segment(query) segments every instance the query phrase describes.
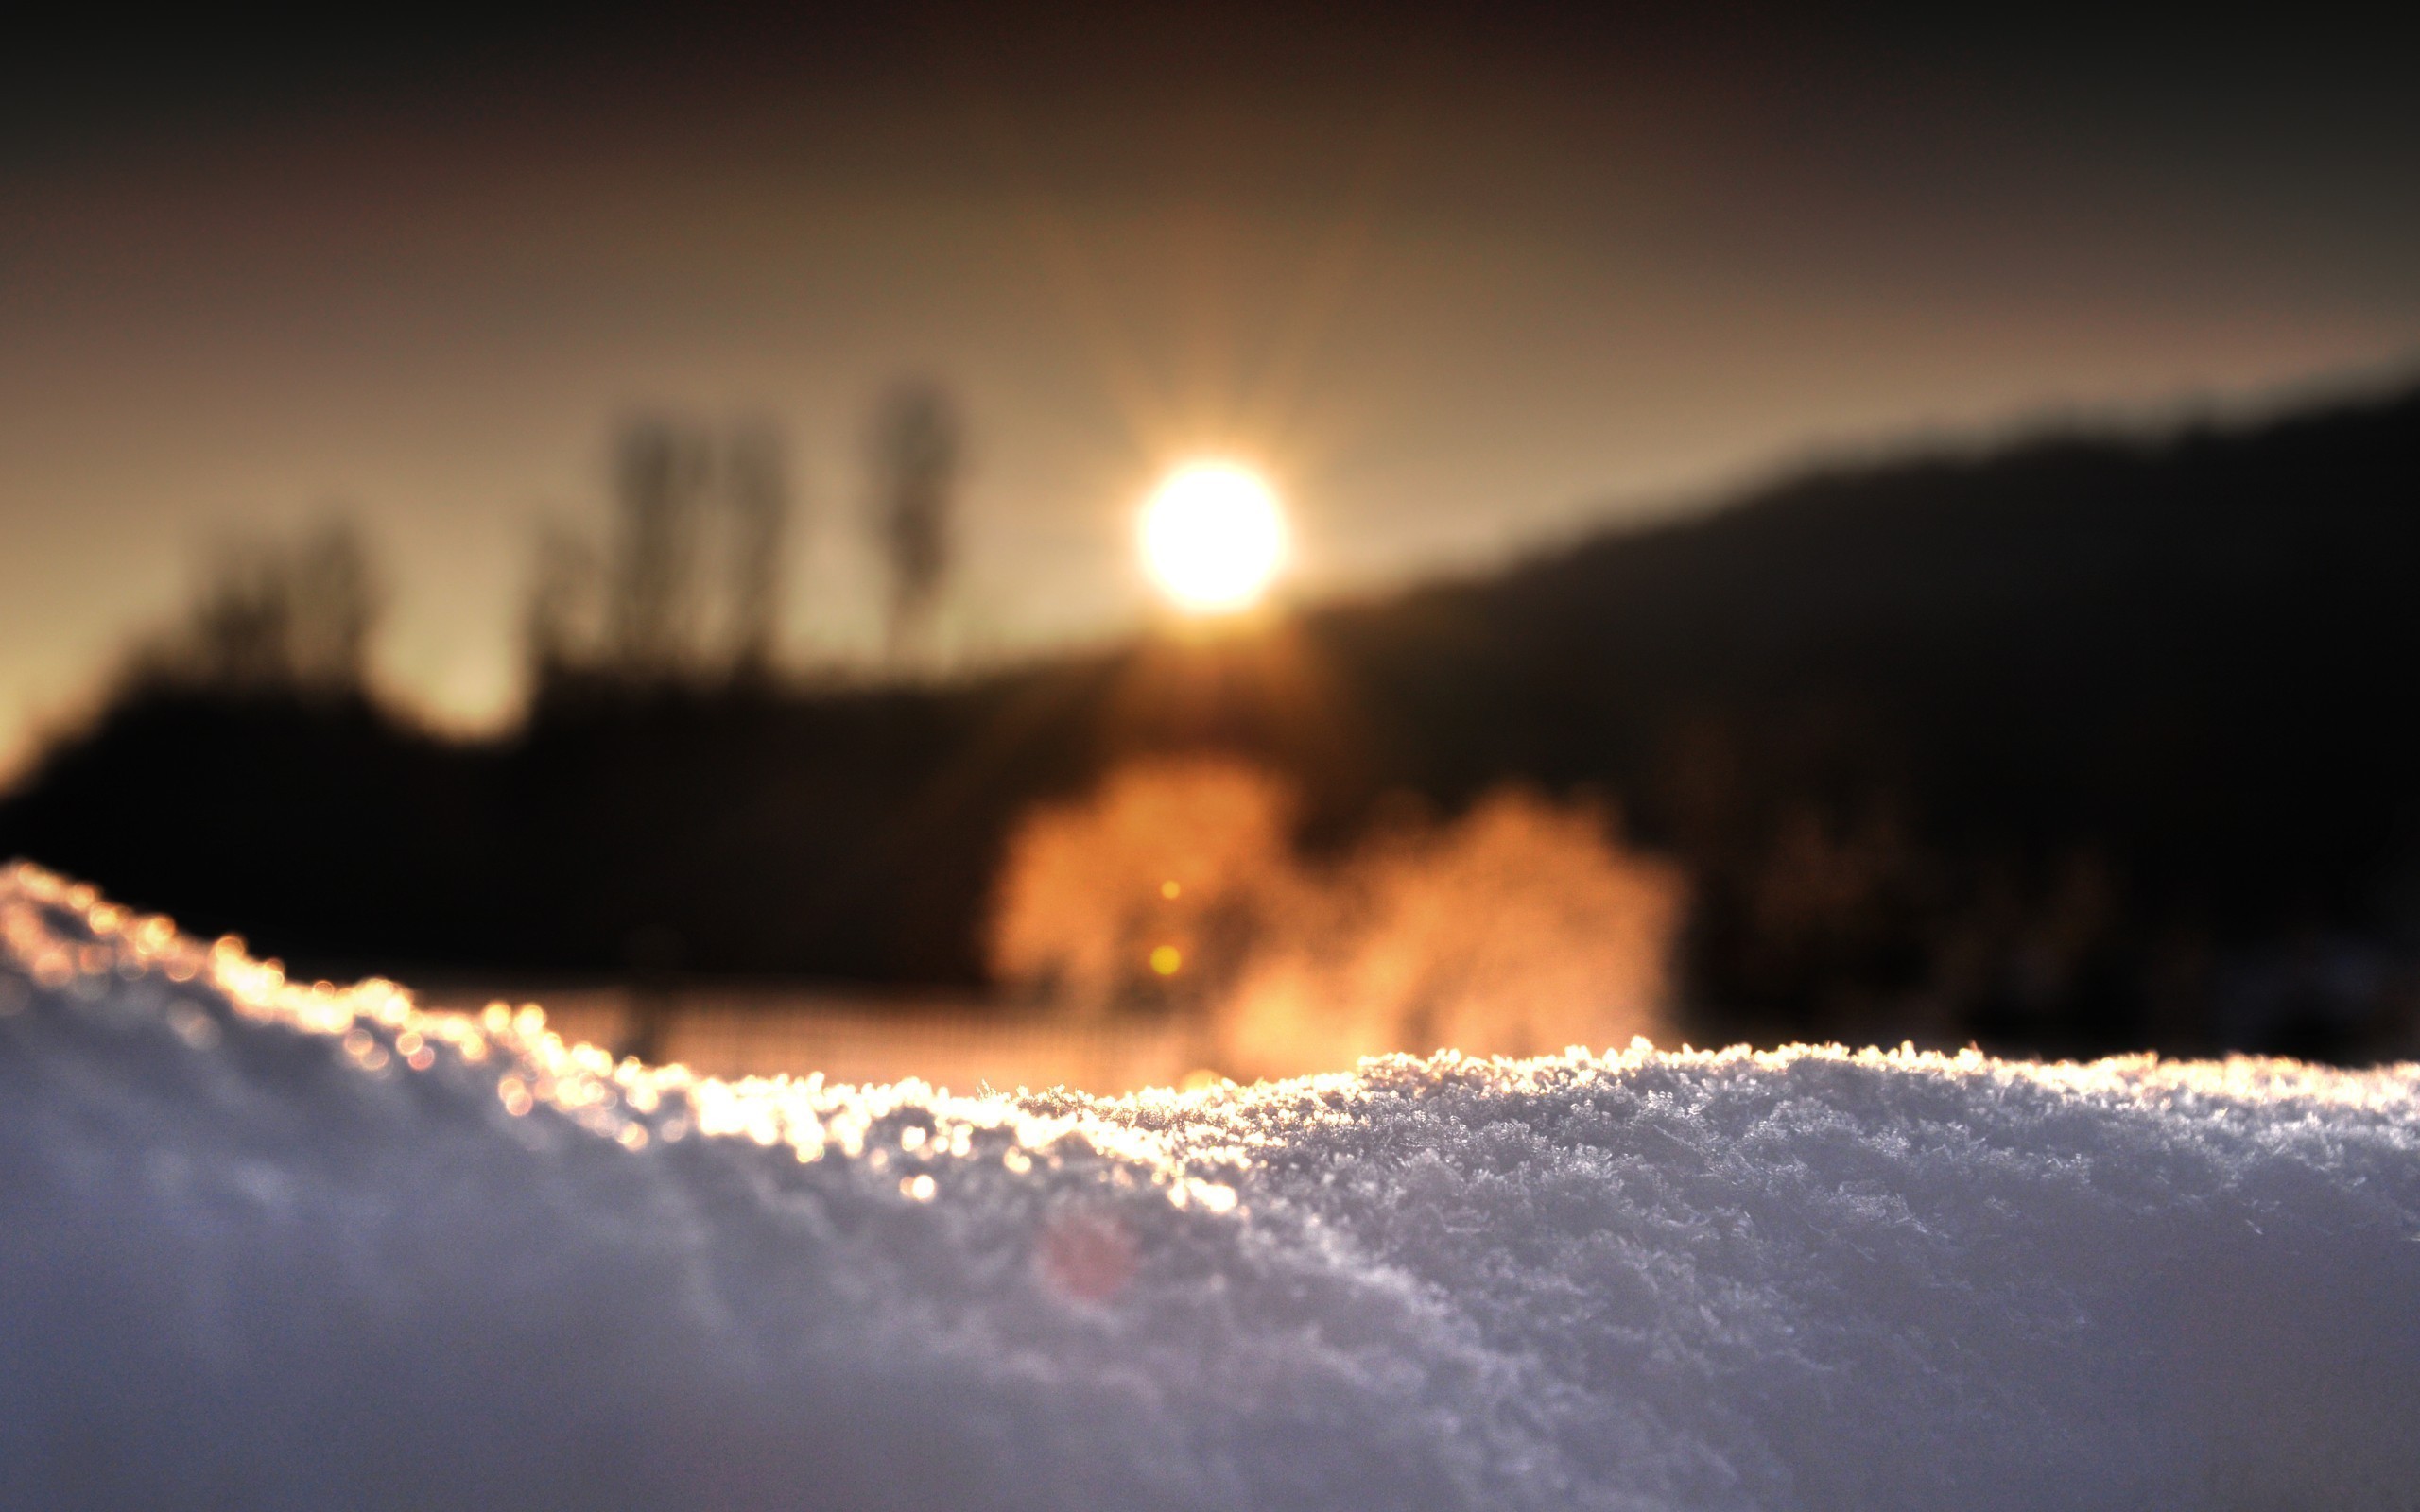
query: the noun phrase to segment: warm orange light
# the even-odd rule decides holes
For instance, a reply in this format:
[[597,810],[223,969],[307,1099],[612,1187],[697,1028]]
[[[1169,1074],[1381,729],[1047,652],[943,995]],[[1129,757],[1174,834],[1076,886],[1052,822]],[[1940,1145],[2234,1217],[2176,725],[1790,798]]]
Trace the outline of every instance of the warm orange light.
[[1146,565],[1154,581],[1181,607],[1201,613],[1246,608],[1262,594],[1283,564],[1288,547],[1285,523],[1273,491],[1260,476],[1240,466],[1221,462],[1188,465],[1167,477],[1144,508],[1140,538]]
[[1182,954],[1175,946],[1162,945],[1152,951],[1150,957],[1150,964],[1154,972],[1164,977],[1172,976],[1182,968]]
[[1160,889],[1161,896],[1166,900],[1174,901],[1181,895],[1181,885],[1177,881],[1169,880],[1162,883]]

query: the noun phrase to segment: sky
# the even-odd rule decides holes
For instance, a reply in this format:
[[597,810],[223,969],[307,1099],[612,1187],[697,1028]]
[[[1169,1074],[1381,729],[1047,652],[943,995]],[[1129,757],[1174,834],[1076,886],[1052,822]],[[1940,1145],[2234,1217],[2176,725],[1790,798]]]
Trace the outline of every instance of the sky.
[[1590,528],[1690,509],[1806,459],[1983,439],[2060,422],[2147,423],[2408,379],[2420,347],[2420,116],[2393,40],[2308,8],[2270,30],[2173,32],[2040,9],[1907,18],[1852,9],[1407,4],[1322,6],[494,8],[261,27],[199,19],[131,41],[97,30],[10,51],[0,91],[0,762],[77,719],[129,637],[170,615],[216,544],[346,512],[370,537],[390,587],[377,672],[400,699],[463,730],[508,719],[521,690],[516,632],[542,520],[603,532],[614,426],[642,412],[783,427],[800,496],[784,645],[800,666],[862,666],[879,642],[864,458],[873,404],[902,377],[930,376],[959,396],[972,441],[944,653],[962,664],[1123,633],[1151,611],[1132,533],[1151,481],[1187,457],[1225,455],[1267,471],[1294,515],[1299,594],[1354,593],[1485,566]]

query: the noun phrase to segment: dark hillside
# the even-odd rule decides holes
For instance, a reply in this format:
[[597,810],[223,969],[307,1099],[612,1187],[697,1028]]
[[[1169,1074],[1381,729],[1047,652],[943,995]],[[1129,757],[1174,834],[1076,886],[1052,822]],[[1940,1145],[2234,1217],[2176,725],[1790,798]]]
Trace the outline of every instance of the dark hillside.
[[1432,588],[1214,641],[1156,640],[938,690],[791,692],[554,686],[510,739],[464,747],[432,742],[362,701],[137,692],[45,760],[0,810],[0,846],[326,970],[434,964],[539,971],[700,971],[903,982],[973,980],[977,924],[1005,827],[1035,797],[1078,792],[1125,754],[1171,747],[1236,748],[1295,775],[1307,794],[1312,842],[1338,840],[1407,798],[1447,811],[1508,778],[1617,797],[1636,835],[1686,862],[1699,889],[1685,968],[1702,1035],[1964,1042],[2048,1051],[2248,1045],[2359,1057],[2406,1032],[2420,931],[2420,752],[2407,708],[2420,653],[2420,396],[2156,442],[2050,439],[1982,456],[1813,474],[1698,522],[1606,538],[1485,581]]
[[[2420,845],[2420,755],[2404,692],[2420,659],[2420,608],[2406,582],[2420,556],[2420,404],[2410,399],[2155,445],[2056,440],[1984,458],[1807,478],[1703,523],[1599,541],[1498,579],[1326,620],[1318,628],[1352,684],[1413,738],[1382,743],[1403,765],[1384,776],[1450,800],[1512,771],[1553,784],[1599,782],[1624,797],[1638,830],[1689,858],[1703,885],[1693,976],[1742,1030],[1940,1034],[1945,1003],[1956,1025],[2039,1043],[2183,1042],[2163,1012],[2206,1027],[2224,954],[2331,954],[2406,937]],[[2245,1002],[2239,1015],[2273,1029],[2300,1009]]]

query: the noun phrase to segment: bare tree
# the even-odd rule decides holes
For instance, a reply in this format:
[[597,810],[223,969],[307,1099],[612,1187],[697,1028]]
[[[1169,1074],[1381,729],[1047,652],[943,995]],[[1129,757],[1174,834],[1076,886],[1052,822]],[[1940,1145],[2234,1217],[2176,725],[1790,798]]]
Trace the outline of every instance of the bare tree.
[[698,507],[706,476],[707,447],[693,431],[660,419],[630,423],[620,438],[615,476],[620,521],[608,624],[611,663],[614,673],[631,681],[662,681],[691,670],[697,629],[696,558],[700,523]]
[[366,545],[351,522],[334,518],[289,543],[237,541],[222,546],[183,622],[137,654],[137,675],[177,683],[230,691],[296,691],[318,695],[342,695],[359,690],[365,682],[369,642],[384,600]]
[[290,551],[286,574],[291,609],[289,659],[296,682],[302,687],[342,691],[356,689],[364,682],[369,639],[383,597],[360,533],[348,520],[332,519],[304,536]]
[[894,389],[878,411],[872,444],[875,489],[875,532],[890,572],[887,645],[894,666],[929,634],[931,617],[951,562],[953,516],[963,449],[962,426],[955,404],[938,385],[915,380]]
[[595,661],[602,570],[595,547],[585,536],[558,521],[542,524],[537,537],[529,596],[524,619],[525,648],[533,683],[540,688]]
[[148,661],[168,679],[221,689],[263,689],[290,681],[290,646],[293,606],[278,554],[259,541],[238,541],[222,543],[182,626],[172,631]]
[[779,433],[768,422],[742,426],[732,438],[724,461],[724,495],[730,511],[728,603],[729,668],[735,680],[762,680],[770,670],[784,589],[782,566],[790,506],[784,452]]
[[745,424],[717,438],[697,421],[650,418],[628,423],[617,436],[614,482],[617,521],[609,566],[579,533],[559,525],[541,528],[525,620],[526,645],[535,687],[581,670],[627,686],[762,680],[771,672],[784,594],[783,566],[790,504],[782,436],[769,422]]

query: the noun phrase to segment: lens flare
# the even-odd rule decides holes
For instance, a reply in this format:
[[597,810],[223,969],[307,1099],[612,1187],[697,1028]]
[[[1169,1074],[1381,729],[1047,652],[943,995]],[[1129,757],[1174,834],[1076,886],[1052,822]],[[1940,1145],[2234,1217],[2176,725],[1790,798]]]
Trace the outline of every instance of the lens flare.
[[1249,606],[1261,595],[1284,562],[1288,544],[1285,523],[1273,491],[1264,480],[1247,469],[1228,463],[1201,463],[1183,468],[1165,480],[1144,509],[1140,538],[1146,565],[1154,581],[1178,606],[1195,612],[1233,611]]

